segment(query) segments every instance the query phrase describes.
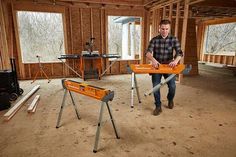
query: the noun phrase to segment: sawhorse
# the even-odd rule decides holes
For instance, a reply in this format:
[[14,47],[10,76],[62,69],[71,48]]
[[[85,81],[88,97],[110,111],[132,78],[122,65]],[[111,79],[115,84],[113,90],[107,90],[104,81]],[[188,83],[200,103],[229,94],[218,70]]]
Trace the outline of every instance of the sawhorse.
[[66,97],[68,92],[68,90],[70,95],[76,114],[78,119],[80,119],[80,116],[73,97],[72,92],[74,92],[88,96],[98,100],[102,101],[100,111],[96,134],[94,147],[93,152],[96,153],[98,145],[101,127],[102,125],[102,121],[104,106],[106,104],[110,118],[111,122],[112,122],[113,128],[115,132],[116,138],[119,139],[118,131],[117,131],[114,119],[112,115],[111,109],[108,103],[108,101],[112,101],[114,96],[114,91],[107,90],[103,88],[93,86],[70,80],[62,80],[62,85],[64,89],[64,94],[62,102],[60,111],[58,117],[56,128],[59,128],[61,118],[65,103]]
[[131,64],[128,70],[129,71],[131,72],[131,108],[135,107],[134,106],[134,90],[136,90],[139,103],[141,103],[140,95],[139,92],[137,82],[136,74],[144,74],[146,73],[153,74],[151,73],[172,74],[163,81],[144,94],[144,96],[150,95],[158,90],[166,84],[173,78],[178,74],[182,73],[184,74],[188,74],[192,68],[192,66],[190,65],[185,67],[185,65],[181,64],[177,65],[176,67],[172,68],[165,64],[159,65],[159,68],[157,69],[153,67],[149,64]]

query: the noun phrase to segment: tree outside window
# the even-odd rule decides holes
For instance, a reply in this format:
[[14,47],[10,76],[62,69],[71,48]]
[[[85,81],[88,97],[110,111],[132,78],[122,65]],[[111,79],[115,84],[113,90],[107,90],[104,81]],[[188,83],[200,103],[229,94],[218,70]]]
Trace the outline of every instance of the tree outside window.
[[61,54],[65,54],[64,35],[63,26],[62,13],[51,13],[39,12],[21,11],[17,11],[18,27],[20,41],[20,45],[22,60],[23,63],[34,63],[38,61],[36,56],[41,56],[41,62],[58,62],[58,58]]
[[219,55],[223,55],[234,56],[236,52],[236,23],[226,23],[228,24],[224,24],[210,25],[208,26],[205,32],[204,51],[204,53],[208,54]]
[[141,29],[140,22],[141,24],[141,19],[140,17],[126,16],[108,16],[108,53],[111,54],[119,54],[121,57],[121,59],[140,59],[141,53]]

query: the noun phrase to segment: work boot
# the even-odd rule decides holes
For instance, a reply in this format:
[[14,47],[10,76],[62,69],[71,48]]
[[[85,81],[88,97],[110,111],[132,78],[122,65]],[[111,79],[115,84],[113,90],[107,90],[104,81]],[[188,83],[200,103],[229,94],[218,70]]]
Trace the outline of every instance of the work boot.
[[174,102],[172,101],[168,101],[168,105],[169,109],[173,109],[174,105]]
[[153,112],[154,117],[155,116],[159,115],[162,111],[161,105],[160,107],[156,107]]

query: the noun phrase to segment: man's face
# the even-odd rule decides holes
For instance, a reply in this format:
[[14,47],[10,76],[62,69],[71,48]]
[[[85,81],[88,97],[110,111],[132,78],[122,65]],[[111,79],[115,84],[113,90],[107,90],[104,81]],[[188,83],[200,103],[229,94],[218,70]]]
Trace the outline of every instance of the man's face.
[[168,36],[170,29],[170,24],[162,24],[160,27],[160,33],[163,38],[166,38]]

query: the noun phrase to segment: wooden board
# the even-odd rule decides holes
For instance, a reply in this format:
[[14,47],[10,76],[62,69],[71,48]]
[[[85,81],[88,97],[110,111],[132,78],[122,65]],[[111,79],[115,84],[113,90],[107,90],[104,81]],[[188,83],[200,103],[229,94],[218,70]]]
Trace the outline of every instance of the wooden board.
[[15,104],[12,108],[8,110],[8,112],[4,114],[5,120],[10,120],[20,108],[23,104],[23,103],[29,99],[40,87],[40,85],[35,86],[29,93],[27,93],[19,102],[18,100],[17,104]]
[[38,101],[40,97],[40,95],[39,95],[35,96],[35,97],[32,102],[29,106],[27,110],[29,112],[33,112],[33,111],[36,107]]

